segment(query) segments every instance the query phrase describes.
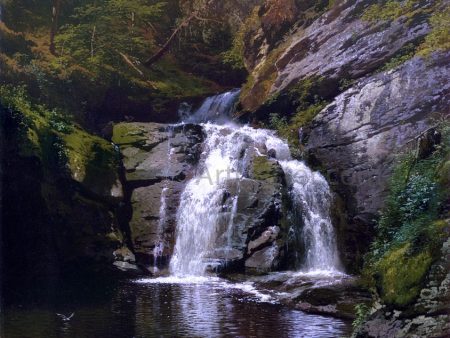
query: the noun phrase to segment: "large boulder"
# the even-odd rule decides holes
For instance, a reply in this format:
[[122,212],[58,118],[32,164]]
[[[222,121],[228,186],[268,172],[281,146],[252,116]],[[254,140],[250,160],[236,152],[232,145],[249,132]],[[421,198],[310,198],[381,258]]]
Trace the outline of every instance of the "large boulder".
[[113,133],[113,142],[119,147],[123,161],[125,181],[125,187],[131,211],[129,218],[130,237],[137,262],[145,264],[152,264],[160,267],[166,265],[173,249],[174,234],[176,214],[180,196],[188,179],[193,176],[193,171],[200,155],[203,133],[202,127],[198,125],[167,125],[155,123],[121,123],[114,126]]
[[231,271],[244,268],[248,272],[265,272],[279,268],[284,262],[286,245],[285,241],[287,230],[283,221],[285,214],[282,201],[284,192],[283,179],[283,172],[277,161],[264,156],[253,156],[250,170],[249,177],[232,179],[226,182],[223,203],[223,224],[216,242],[215,259],[223,263],[219,269]]

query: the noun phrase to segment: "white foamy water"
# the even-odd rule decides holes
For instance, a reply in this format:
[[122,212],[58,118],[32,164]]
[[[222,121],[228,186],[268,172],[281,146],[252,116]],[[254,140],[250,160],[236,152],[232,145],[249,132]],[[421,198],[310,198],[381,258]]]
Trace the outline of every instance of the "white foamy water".
[[[220,225],[224,224],[222,209],[223,197],[226,191],[225,185],[228,180],[240,180],[248,168],[252,153],[267,152],[267,149],[275,149],[280,155],[289,158],[289,150],[286,144],[277,138],[272,131],[229,125],[217,125],[208,123],[203,125],[207,137],[204,144],[200,168],[196,177],[190,180],[182,194],[177,216],[176,242],[173,256],[170,263],[170,272],[175,275],[204,275],[208,267],[214,265],[213,259],[215,250],[229,251],[230,247],[216,248],[216,241],[225,229]],[[234,203],[227,222],[226,236],[229,240],[234,215],[236,211],[237,196],[232,196]]]
[[233,283],[217,277],[203,276],[187,276],[183,277],[173,276],[166,276],[168,277],[148,278],[144,278],[136,280],[135,283],[142,284],[162,284],[177,285],[181,284],[192,285],[209,285],[214,288],[225,290],[240,291],[244,297],[250,297],[254,301],[269,303],[273,304],[277,302],[271,295],[266,292],[257,289],[252,282]]
[[318,172],[314,172],[302,162],[294,160],[279,161],[286,175],[286,180],[290,190],[290,195],[293,206],[294,219],[301,220],[303,224],[302,225],[300,234],[302,243],[305,249],[305,257],[302,271],[318,275],[322,274],[337,273],[340,269],[340,262],[337,247],[336,238],[330,215],[330,211],[332,200],[332,196],[327,182],[323,176]]

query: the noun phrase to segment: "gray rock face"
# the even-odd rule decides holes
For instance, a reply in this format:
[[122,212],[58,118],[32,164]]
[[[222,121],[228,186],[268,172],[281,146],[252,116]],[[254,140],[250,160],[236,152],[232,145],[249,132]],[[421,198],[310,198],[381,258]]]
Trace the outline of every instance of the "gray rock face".
[[[388,61],[405,46],[416,43],[430,31],[428,20],[431,12],[439,12],[437,0],[428,0],[417,2],[410,8],[405,8],[403,15],[391,20],[371,20],[362,18],[370,5],[378,3],[372,0],[348,0],[334,3],[327,12],[321,15],[312,7],[307,10],[303,8],[293,21],[288,19],[289,33],[278,35],[278,43],[275,48],[269,42],[272,32],[266,32],[261,27],[254,30],[244,52],[247,66],[252,76],[242,93],[240,102],[243,112],[255,112],[272,97],[289,89],[300,81],[310,78],[316,79],[321,78],[326,82],[320,87],[321,95],[328,97],[335,95],[340,84],[363,77],[377,69]],[[272,25],[281,25],[289,14],[271,18]],[[263,27],[266,14],[262,11],[259,18]],[[308,1],[303,1],[301,7],[308,6]]]
[[[374,1],[362,0],[346,1],[335,7],[317,20],[303,32],[294,33],[294,37],[291,44],[285,51],[275,64],[280,71],[270,93],[281,91],[291,84],[303,78],[314,75],[321,75],[333,78],[358,78],[376,69],[398,51],[404,45],[426,34],[429,29],[424,15],[418,16],[411,20],[406,15],[390,22],[382,22],[374,23],[362,20],[361,17],[364,11]],[[433,6],[435,1],[423,1],[418,5],[424,9]]]
[[191,164],[195,163],[198,158],[199,152],[199,146],[203,139],[202,131],[200,126],[192,125],[188,125],[171,127],[168,125],[153,123],[122,123],[114,126],[113,141],[120,147],[123,158],[123,163],[126,173],[126,179],[128,182],[139,181],[156,181],[165,178],[169,178],[175,180],[182,180],[191,168]]
[[138,257],[145,260],[146,256],[153,255],[153,250],[156,243],[162,242],[165,244],[162,250],[161,255],[166,258],[170,255],[173,238],[174,226],[176,214],[176,208],[178,204],[180,194],[184,186],[183,182],[179,182],[168,180],[164,180],[149,186],[139,187],[133,190],[131,197],[132,217],[129,223],[131,232],[131,237],[134,249]]
[[448,112],[450,100],[450,85],[447,79],[450,68],[447,61],[450,54],[440,54],[429,60],[416,58],[408,62],[398,69],[373,76],[361,81],[352,88],[340,95],[315,118],[307,132],[308,141],[306,147],[311,156],[325,167],[330,178],[347,190],[351,191],[355,202],[354,216],[368,220],[375,215],[382,205],[385,194],[386,181],[390,174],[394,153],[399,151],[410,141],[430,126],[432,114],[436,112]]
[[[129,223],[131,240],[136,257],[138,263],[164,265],[170,256],[173,246],[173,237],[176,214],[179,199],[187,178],[191,177],[201,150],[200,146],[203,139],[203,132],[201,127],[196,125],[172,126],[153,123],[122,123],[114,126],[113,140],[120,148],[122,154],[125,173],[125,188],[129,192],[132,214]],[[157,260],[155,256],[155,250],[157,250]],[[160,247],[155,248],[159,243]]]
[[353,260],[351,246],[364,248],[364,241],[351,240],[351,233],[364,233],[364,226],[370,224],[382,207],[386,193],[387,181],[391,173],[396,154],[407,146],[416,145],[409,142],[432,125],[431,117],[434,112],[449,113],[450,87],[447,79],[449,71],[448,53],[441,53],[427,60],[416,58],[409,61],[399,68],[372,76],[361,81],[353,87],[340,95],[317,116],[305,132],[307,142],[306,147],[311,162],[322,166],[334,188],[345,201],[348,211],[348,226],[339,230],[341,237],[341,249],[349,262]]

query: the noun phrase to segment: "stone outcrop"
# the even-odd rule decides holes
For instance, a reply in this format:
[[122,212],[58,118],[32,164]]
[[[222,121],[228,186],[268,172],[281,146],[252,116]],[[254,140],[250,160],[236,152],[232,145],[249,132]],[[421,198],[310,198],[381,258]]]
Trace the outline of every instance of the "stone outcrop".
[[[226,182],[227,196],[237,196],[237,204],[232,226],[231,245],[235,254],[228,266],[233,267],[243,263],[247,272],[264,272],[277,269],[283,264],[285,257],[285,242],[287,230],[281,223],[284,216],[282,201],[284,189],[283,184],[283,172],[277,161],[263,156],[255,156],[252,161],[252,167],[250,177],[242,179],[237,179]],[[233,198],[226,198],[225,203],[232,209]]]
[[[113,141],[119,148],[122,155],[126,193],[131,208],[129,218],[130,237],[137,262],[147,265],[151,264],[163,266],[167,263],[173,248],[176,212],[180,196],[187,179],[192,176],[201,151],[201,143],[203,139],[203,132],[201,127],[197,125],[186,125],[172,126],[154,123],[123,123],[115,125],[113,133]],[[154,249],[159,242],[162,247]],[[159,251],[155,258],[155,249]]]
[[[114,126],[113,141],[119,148],[123,158],[125,194],[129,205],[129,229],[132,246],[137,263],[148,267],[154,264],[160,268],[166,267],[172,254],[175,237],[177,208],[180,202],[180,197],[188,180],[195,175],[202,149],[202,143],[205,136],[201,126],[192,124],[174,126],[149,123],[122,123]],[[224,188],[218,233],[214,252],[208,257],[214,264],[213,268],[222,271],[246,270],[250,272],[261,272],[278,269],[285,263],[287,230],[283,220],[284,214],[283,210],[284,178],[282,169],[275,159],[258,155],[251,150],[249,171],[244,178],[227,180]],[[268,151],[261,149],[263,153]]]
[[[52,128],[46,116],[31,106],[26,109],[0,107],[2,115],[2,161],[2,238],[3,282],[5,286],[37,285],[43,288],[50,287],[69,274],[100,273],[116,273],[113,263],[123,261],[121,257],[113,255],[118,248],[127,248],[118,214],[123,198],[122,186],[119,177],[119,155],[110,142],[90,134],[75,125],[60,126],[62,132]],[[28,121],[26,125],[21,125],[21,121]]]
[[428,18],[430,14],[430,9],[437,5],[437,1],[432,0],[420,2],[392,20],[371,20],[363,18],[364,13],[373,2],[368,0],[353,0],[337,2],[327,11],[315,20],[310,20],[320,15],[311,8],[302,8],[301,15],[293,22],[284,16],[280,17],[272,16],[273,25],[291,22],[289,35],[279,34],[277,47],[271,48],[272,32],[266,33],[264,29],[264,18],[270,14],[271,7],[268,3],[269,12],[260,11],[260,28],[253,32],[253,43],[246,44],[245,56],[249,67],[252,71],[252,80],[246,85],[240,99],[243,111],[254,111],[270,97],[287,89],[301,80],[311,77],[325,77],[328,82],[334,81],[336,88],[339,82],[357,79],[374,71],[386,62],[406,45],[415,42],[429,32]]
[[363,249],[370,237],[364,242],[359,234],[365,231],[370,234],[370,228],[366,227],[376,218],[386,196],[386,188],[396,153],[410,146],[416,146],[410,141],[431,126],[433,113],[447,113],[450,101],[450,87],[447,80],[449,71],[448,60],[449,54],[441,53],[427,60],[415,58],[396,69],[375,75],[362,80],[340,95],[320,113],[315,118],[305,131],[306,149],[310,162],[322,167],[330,182],[346,203],[348,215],[348,227],[338,232],[345,237],[341,242],[341,250],[346,256],[346,261],[353,261],[355,247]]
[[450,301],[450,240],[447,239],[442,246],[440,259],[432,265],[427,277],[427,282],[425,286],[421,291],[419,297],[411,306],[406,309],[390,309],[379,303],[372,307],[372,311],[364,324],[358,331],[356,335],[358,337],[446,337],[450,335],[450,311],[448,305]]

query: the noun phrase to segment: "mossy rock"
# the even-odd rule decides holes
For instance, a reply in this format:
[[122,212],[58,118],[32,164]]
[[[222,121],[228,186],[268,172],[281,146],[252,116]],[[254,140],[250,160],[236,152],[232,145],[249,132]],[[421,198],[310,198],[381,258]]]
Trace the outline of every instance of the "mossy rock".
[[282,171],[277,161],[269,158],[265,156],[256,156],[253,160],[251,171],[251,176],[253,179],[271,182],[275,183],[279,183],[281,179]]
[[432,254],[428,248],[411,256],[409,252],[411,246],[409,243],[393,249],[386,254],[378,263],[375,268],[376,270],[375,276],[377,281],[376,283],[382,299],[386,304],[398,307],[404,307],[413,302],[419,294],[431,265],[434,259]]
[[112,141],[116,144],[121,145],[137,145],[145,142],[146,138],[146,132],[144,129],[140,128],[138,124],[132,123],[120,123],[115,125],[114,124]]
[[23,90],[17,89],[11,89],[5,86],[0,88],[0,93],[2,97],[2,104],[6,107],[18,126],[18,142],[20,155],[26,157],[35,157],[39,159],[45,176],[51,181],[57,178],[70,178],[81,184],[84,189],[102,198],[115,200],[122,198],[122,189],[119,177],[119,156],[110,142],[97,136],[90,134],[74,123],[65,115],[42,106],[30,103]]
[[119,166],[119,156],[112,145],[107,141],[99,137],[91,135],[80,129],[75,128],[73,132],[63,136],[66,148],[67,158],[67,164],[70,170],[72,178],[79,182],[89,190],[103,197],[122,198],[122,187],[118,176]]
[[440,166],[438,173],[438,180],[440,185],[444,187],[449,186],[450,186],[450,153]]

